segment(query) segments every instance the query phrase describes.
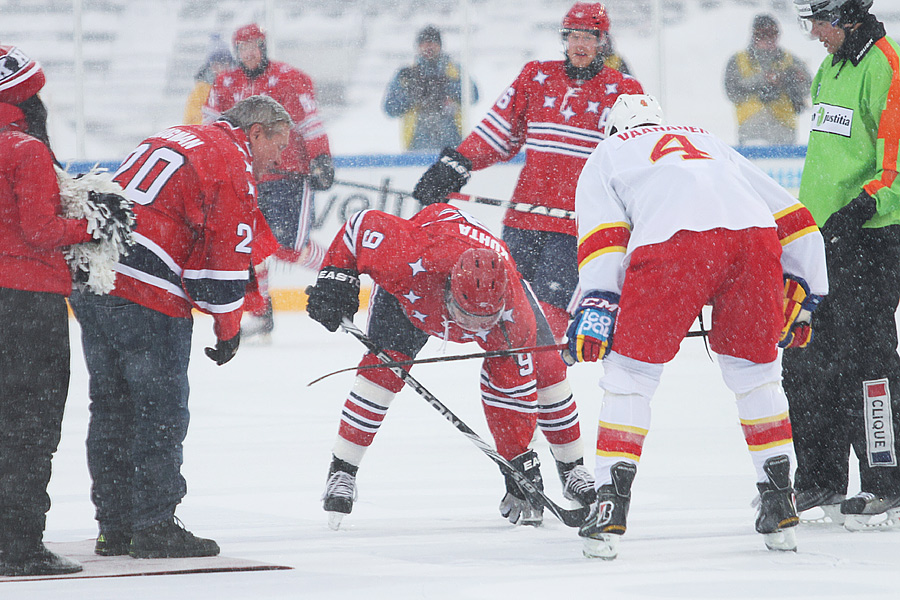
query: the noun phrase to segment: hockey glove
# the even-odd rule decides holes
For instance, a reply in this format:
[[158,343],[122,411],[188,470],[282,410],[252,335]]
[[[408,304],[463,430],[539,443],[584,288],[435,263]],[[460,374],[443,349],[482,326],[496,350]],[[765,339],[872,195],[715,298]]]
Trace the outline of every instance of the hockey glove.
[[93,205],[96,210],[97,226],[102,239],[116,241],[114,240],[128,238],[136,223],[131,201],[120,195],[112,193],[100,193],[91,190],[88,194],[88,203]]
[[569,326],[567,333],[567,346],[561,353],[563,360],[570,366],[577,362],[595,362],[604,358],[610,351],[613,341],[613,333],[618,309],[619,295],[611,292],[601,291],[592,291],[584,296]]
[[307,311],[310,317],[320,323],[331,332],[335,332],[344,318],[352,319],[359,307],[359,292],[360,288],[359,275],[356,271],[327,266],[319,272],[316,285],[308,287],[305,292],[308,294]]
[[[543,505],[534,494],[523,491],[512,476],[504,474],[507,492],[501,501],[499,508],[501,515],[513,524],[538,526],[542,523]],[[529,450],[509,461],[518,471],[522,472],[535,488],[543,491],[543,483],[540,471],[540,460],[535,451]],[[534,502],[529,501],[530,497]]]
[[217,340],[215,347],[205,347],[205,354],[218,365],[221,366],[230,361],[237,353],[240,342],[240,331],[235,336],[228,340]]
[[416,185],[412,195],[423,205],[428,205],[439,202],[444,202],[448,194],[458,192],[469,179],[472,166],[471,161],[453,148],[448,147],[443,150],[438,161],[425,172]]
[[310,161],[309,170],[310,184],[313,190],[319,191],[328,189],[333,185],[335,172],[332,157],[326,154],[321,154]]
[[848,204],[831,215],[822,227],[821,231],[826,243],[836,243],[841,240],[849,238],[861,230],[863,224],[873,217],[877,211],[877,205],[876,200],[864,191]]
[[784,283],[785,284],[783,306],[784,325],[780,333],[779,341],[777,345],[781,348],[805,348],[812,339],[811,315],[821,301],[821,296],[810,294],[808,285],[801,277],[785,276]]

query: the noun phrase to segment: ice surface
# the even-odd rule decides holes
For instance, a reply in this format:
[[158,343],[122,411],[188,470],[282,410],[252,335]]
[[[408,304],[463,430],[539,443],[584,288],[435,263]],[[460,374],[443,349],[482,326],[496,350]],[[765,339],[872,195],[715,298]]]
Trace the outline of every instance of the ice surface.
[[[495,465],[410,389],[401,392],[359,471],[359,501],[338,532],[329,530],[320,501],[343,400],[353,374],[338,375],[306,388],[307,382],[327,372],[357,363],[363,347],[348,334],[331,334],[301,313],[278,313],[272,346],[244,346],[232,362],[220,368],[204,357],[201,349],[213,341],[210,318],[197,318],[190,376],[192,421],[185,448],[185,467],[190,492],[177,512],[191,531],[217,539],[225,555],[288,565],[292,571],[0,584],[0,598],[51,600],[70,597],[131,600],[287,598],[342,599],[427,599],[571,598],[591,596],[614,599],[791,599],[896,598],[896,567],[900,562],[900,532],[851,533],[837,528],[801,526],[797,554],[768,552],[753,527],[754,475],[731,397],[699,340],[689,339],[666,371],[654,403],[654,420],[637,476],[628,529],[615,562],[584,560],[578,534],[547,515],[541,529],[512,527],[496,512],[504,483]],[[55,459],[46,540],[73,541],[96,536],[83,448],[87,419],[87,377],[73,320],[73,375],[61,446]],[[413,374],[484,438],[488,436],[479,401],[477,362],[468,361],[415,367]],[[602,366],[578,365],[569,370],[581,410],[584,443],[589,459],[599,410],[598,380]],[[545,441],[537,441],[549,494],[562,503],[561,492]],[[440,345],[432,339],[422,356],[437,355]],[[447,354],[476,348],[450,344]]]

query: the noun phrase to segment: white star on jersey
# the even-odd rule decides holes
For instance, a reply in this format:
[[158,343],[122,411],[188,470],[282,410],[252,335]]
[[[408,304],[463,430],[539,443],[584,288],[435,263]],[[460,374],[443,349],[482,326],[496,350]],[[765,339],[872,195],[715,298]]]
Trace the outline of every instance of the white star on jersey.
[[576,114],[574,110],[571,109],[571,107],[567,106],[562,110],[560,112],[564,117],[566,121],[567,121]]
[[548,76],[539,70],[533,79],[533,81],[537,82],[541,85],[543,85],[545,80],[549,77]]
[[412,304],[414,304],[417,300],[421,298],[421,297],[416,295],[412,290],[408,294],[403,296],[406,299]]
[[605,90],[607,95],[617,94],[618,92],[618,84],[616,83],[612,83],[610,84],[606,84],[605,86]]
[[543,107],[552,108],[554,107],[557,98],[555,97],[544,96],[544,102]]
[[599,108],[600,102],[596,102],[588,101],[588,107],[586,111],[587,112],[599,113]]
[[412,269],[412,275],[414,276],[421,272],[425,272],[426,270],[422,264],[422,257],[413,263],[407,263]]
[[502,312],[501,319],[502,321],[511,322],[515,323],[513,316],[514,309],[509,309],[509,310],[505,310]]
[[269,87],[273,87],[277,84],[278,80],[279,80],[277,76],[273,75],[271,75],[268,79],[268,83]]
[[413,312],[412,317],[417,319],[424,323],[425,319],[426,319],[427,315],[423,314],[417,310]]

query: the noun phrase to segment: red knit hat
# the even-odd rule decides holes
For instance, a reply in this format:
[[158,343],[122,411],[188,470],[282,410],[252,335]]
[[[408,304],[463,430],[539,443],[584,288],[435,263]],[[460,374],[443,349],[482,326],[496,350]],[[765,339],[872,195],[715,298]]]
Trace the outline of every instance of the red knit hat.
[[45,84],[45,75],[39,64],[24,54],[21,50],[14,46],[0,46],[0,102],[12,104],[18,104],[37,94]]

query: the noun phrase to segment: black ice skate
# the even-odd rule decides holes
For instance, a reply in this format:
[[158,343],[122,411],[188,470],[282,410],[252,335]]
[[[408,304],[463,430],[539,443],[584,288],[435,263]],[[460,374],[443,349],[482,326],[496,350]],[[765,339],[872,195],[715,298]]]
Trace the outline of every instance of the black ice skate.
[[587,468],[583,466],[583,458],[571,463],[556,462],[557,469],[563,486],[563,496],[568,500],[579,503],[583,506],[591,506],[596,499],[596,491],[594,485],[594,477]]
[[763,534],[767,549],[781,551],[797,551],[796,527],[799,522],[795,508],[790,478],[790,461],[786,455],[779,455],[767,459],[762,467],[769,481],[756,483],[760,494],[759,510],[755,525],[757,532]]
[[[520,525],[541,526],[543,517],[543,503],[539,501],[530,501],[527,494],[523,491],[511,476],[504,474],[507,492],[501,501],[499,508],[501,515],[509,520],[512,524]],[[540,470],[540,461],[538,455],[532,449],[508,461],[520,472],[537,488],[543,492],[544,487]]]
[[351,513],[353,504],[357,497],[356,484],[355,480],[358,467],[340,459],[333,457],[331,465],[329,469],[325,492],[322,497],[324,510],[329,514],[329,527],[333,530],[339,529],[341,521],[345,515]]
[[579,534],[583,539],[583,553],[585,557],[611,560],[617,557],[617,547],[619,540],[626,530],[626,521],[631,499],[631,487],[636,474],[636,465],[623,461],[611,466],[612,483],[601,486],[597,492],[597,498],[585,522],[579,530]]
[[867,492],[861,492],[856,495],[843,501],[840,507],[840,511],[845,517],[844,527],[850,531],[876,530],[900,528],[900,495],[894,496],[880,496]]
[[834,491],[816,487],[808,490],[795,490],[796,508],[801,524],[827,524],[844,525],[845,517],[840,510],[841,502],[845,499],[845,495]]

